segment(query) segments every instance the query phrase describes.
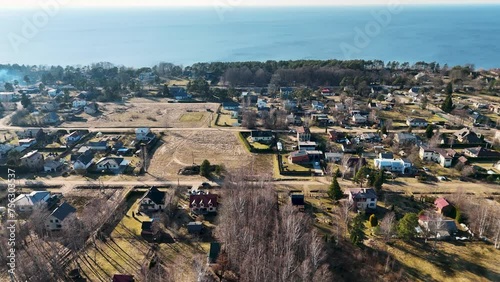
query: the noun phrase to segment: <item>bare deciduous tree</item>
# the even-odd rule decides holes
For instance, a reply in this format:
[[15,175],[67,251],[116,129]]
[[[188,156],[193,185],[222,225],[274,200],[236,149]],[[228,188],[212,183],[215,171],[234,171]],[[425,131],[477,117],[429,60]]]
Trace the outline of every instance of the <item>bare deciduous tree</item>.
[[327,271],[321,266],[325,263],[324,249],[318,235],[312,232],[312,225],[309,217],[298,211],[288,204],[278,205],[278,198],[274,189],[267,182],[251,183],[243,180],[249,177],[243,174],[231,175],[224,186],[225,198],[224,204],[220,210],[219,217],[220,224],[216,227],[216,234],[223,246],[227,259],[229,269],[237,274],[240,281],[313,281],[315,276],[321,271]]
[[384,238],[387,241],[394,235],[395,231],[396,218],[394,212],[388,212],[381,221],[379,225]]

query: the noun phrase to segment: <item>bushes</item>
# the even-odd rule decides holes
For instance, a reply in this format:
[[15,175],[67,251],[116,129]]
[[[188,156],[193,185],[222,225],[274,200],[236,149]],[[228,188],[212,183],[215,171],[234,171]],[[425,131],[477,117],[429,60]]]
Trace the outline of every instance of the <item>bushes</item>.
[[244,137],[242,132],[239,132],[238,135],[239,138],[247,150],[247,151],[252,152],[252,148],[253,149],[246,138]]

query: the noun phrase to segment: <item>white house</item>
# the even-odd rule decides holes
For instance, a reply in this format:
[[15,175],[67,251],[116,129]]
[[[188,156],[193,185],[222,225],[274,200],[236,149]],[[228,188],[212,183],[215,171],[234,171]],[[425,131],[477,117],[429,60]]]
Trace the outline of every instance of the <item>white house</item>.
[[93,159],[94,157],[92,153],[85,153],[75,157],[72,159],[73,163],[73,169],[76,170],[87,170],[93,163]]
[[38,204],[43,204],[47,202],[51,195],[50,192],[44,191],[34,191],[29,194],[22,194],[18,196],[14,199],[12,203],[13,203],[16,210],[16,211],[21,212],[28,212],[32,211],[34,206]]
[[0,102],[11,102],[14,98],[15,93],[13,92],[0,92]]
[[66,143],[74,143],[79,141],[83,136],[83,134],[79,131],[75,131],[69,134],[69,135],[65,137]]
[[46,226],[49,230],[54,231],[61,230],[63,221],[70,215],[76,212],[76,209],[67,203],[66,202],[62,204],[52,212],[46,220]]
[[367,122],[367,117],[359,114],[354,114],[352,117],[352,121],[357,124],[362,124]]
[[312,108],[319,111],[323,111],[325,109],[325,105],[322,102],[318,101],[312,101]]
[[381,169],[392,172],[403,174],[407,174],[411,172],[411,169],[413,165],[408,161],[400,159],[374,159],[374,164],[376,168]]
[[27,139],[22,139],[17,142],[19,142],[19,146],[21,146],[27,148],[28,148],[36,144],[37,142],[38,141],[34,138],[25,138]]
[[72,107],[75,108],[81,108],[86,106],[87,105],[87,101],[82,99],[75,99],[72,103]]
[[137,140],[142,141],[150,141],[154,139],[155,137],[154,132],[153,134],[149,128],[138,128],[135,130],[136,138]]
[[355,208],[355,209],[363,211],[369,209],[376,209],[377,205],[377,196],[375,191],[371,188],[352,188],[347,191],[349,197],[349,201]]
[[273,138],[273,133],[270,131],[252,131],[251,134],[251,140],[252,142],[267,143],[271,142]]
[[54,97],[53,98],[63,94],[63,92],[59,90],[55,89],[50,89],[48,90],[48,94],[50,97]]
[[344,156],[344,153],[340,152],[328,152],[326,153],[325,154],[325,160],[328,162],[338,162],[342,160]]
[[341,103],[336,103],[335,105],[335,109],[338,111],[343,111],[347,110],[347,108],[345,104]]
[[424,119],[420,118],[408,118],[406,123],[407,123],[408,126],[413,127],[426,127],[428,126],[428,122]]
[[438,163],[443,167],[448,168],[452,166],[453,159],[453,155],[452,155],[446,150],[437,148],[433,149],[429,149],[422,147],[420,147],[419,155],[422,160],[425,161],[430,161]]
[[397,134],[396,132],[394,139],[397,143],[402,144],[413,144],[417,143],[418,139],[417,139],[416,135],[412,134],[413,133],[398,132]]
[[48,173],[53,172],[57,172],[63,165],[63,163],[59,161],[51,160],[46,160],[44,164],[44,172]]
[[159,191],[156,187],[151,187],[143,197],[140,201],[140,210],[143,211],[156,211],[165,209],[165,192],[163,192]]
[[104,157],[102,158],[96,162],[97,169],[100,170],[104,170],[117,171],[121,168],[128,166],[129,162],[129,161],[123,158]]
[[260,109],[267,108],[267,101],[263,99],[258,99],[257,104],[257,108]]

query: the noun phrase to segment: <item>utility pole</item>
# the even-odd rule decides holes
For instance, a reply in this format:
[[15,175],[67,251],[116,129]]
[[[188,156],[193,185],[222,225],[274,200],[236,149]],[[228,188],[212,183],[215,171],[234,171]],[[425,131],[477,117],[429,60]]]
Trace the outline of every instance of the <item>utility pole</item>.
[[141,148],[142,162],[142,171],[143,169],[144,173],[147,173],[147,164],[146,166],[147,158],[147,151],[146,146],[145,144],[141,144]]

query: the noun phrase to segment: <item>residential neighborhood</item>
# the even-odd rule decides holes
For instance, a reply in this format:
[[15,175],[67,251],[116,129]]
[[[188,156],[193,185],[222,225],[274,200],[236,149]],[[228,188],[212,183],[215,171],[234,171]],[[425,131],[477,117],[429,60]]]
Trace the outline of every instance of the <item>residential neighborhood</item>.
[[[211,69],[165,65],[135,70],[103,67],[61,70],[65,75],[53,81],[46,79],[51,70],[30,71],[30,82],[1,93],[3,108],[0,124],[0,164],[3,168],[3,198],[0,202],[1,231],[8,235],[7,225],[10,216],[16,217],[23,248],[20,253],[22,281],[31,281],[33,265],[50,269],[39,274],[50,281],[80,281],[69,277],[86,277],[87,281],[157,281],[171,273],[174,281],[253,281],[265,279],[249,267],[248,258],[258,258],[271,264],[282,265],[282,257],[292,258],[290,269],[312,268],[307,274],[268,281],[459,281],[461,269],[466,269],[464,281],[496,281],[495,259],[500,243],[498,232],[500,161],[497,88],[474,90],[449,76],[457,76],[457,70],[435,71],[436,66],[424,65],[403,68],[370,61],[363,65],[324,67],[325,77],[313,67],[306,72],[303,67],[282,65],[276,69],[257,62],[253,68],[237,65],[211,65]],[[484,84],[500,74],[460,67],[460,78],[470,84]],[[32,250],[41,259],[30,264],[26,250]],[[120,83],[119,88],[104,84],[108,80]],[[317,79],[301,80],[311,72]],[[472,252],[479,257],[477,266],[471,256]],[[453,256],[453,266],[445,266]],[[452,108],[444,104],[451,99]],[[175,67],[176,75],[168,74]]]

